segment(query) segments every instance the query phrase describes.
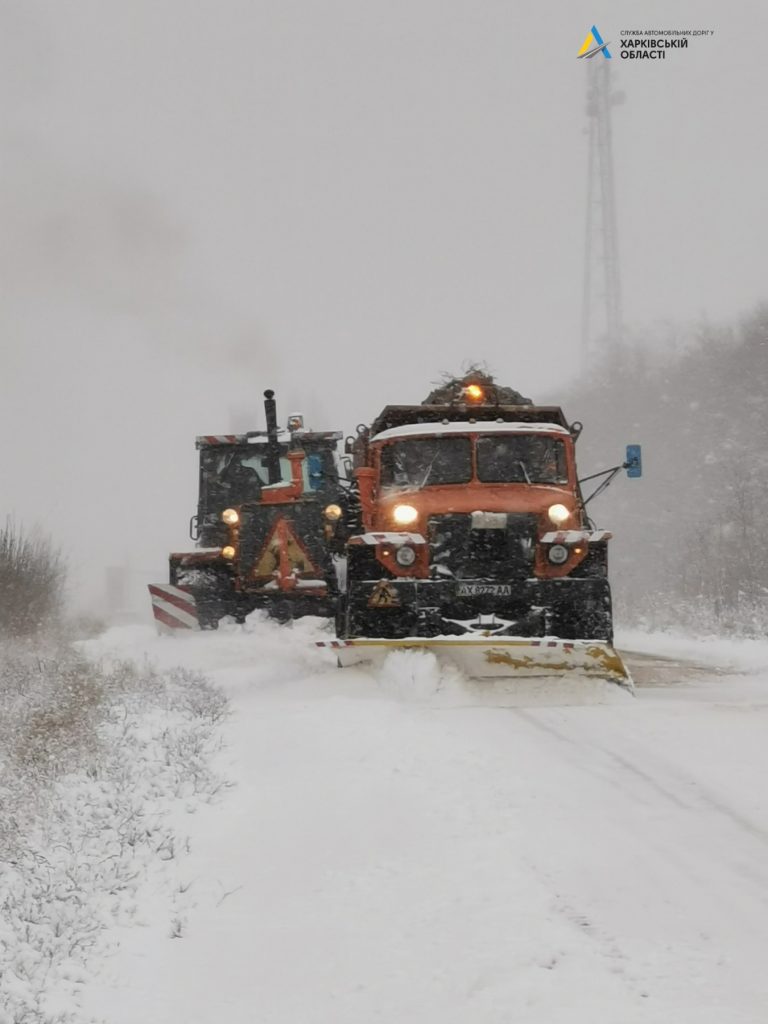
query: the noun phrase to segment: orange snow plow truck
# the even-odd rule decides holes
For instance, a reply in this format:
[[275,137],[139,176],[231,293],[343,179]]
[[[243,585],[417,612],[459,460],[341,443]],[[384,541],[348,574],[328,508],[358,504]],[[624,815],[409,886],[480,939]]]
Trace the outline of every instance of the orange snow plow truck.
[[640,447],[628,446],[626,462],[587,479],[603,479],[585,500],[576,467],[575,446],[582,424],[568,424],[560,407],[541,407],[484,374],[475,372],[437,388],[420,406],[389,406],[347,446],[353,457],[353,482],[338,530],[343,537],[346,566],[337,601],[335,649],[342,665],[375,658],[395,648],[425,648],[458,664],[470,677],[567,676],[573,672],[632,687],[628,672],[613,646],[611,595],[607,572],[609,532],[594,528],[585,505],[624,468],[630,476],[640,476]]

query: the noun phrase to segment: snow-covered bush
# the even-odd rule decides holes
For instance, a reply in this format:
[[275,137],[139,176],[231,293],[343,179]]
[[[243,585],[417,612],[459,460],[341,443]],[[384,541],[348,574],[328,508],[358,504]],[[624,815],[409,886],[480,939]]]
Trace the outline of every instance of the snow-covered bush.
[[[188,850],[188,840],[172,821],[175,805],[189,811],[217,796],[225,782],[212,768],[212,757],[219,745],[218,726],[227,709],[226,699],[201,675],[181,669],[159,674],[151,666],[120,663],[107,667],[92,663],[66,647],[32,654],[27,647],[4,645],[0,661],[0,1024],[76,1024],[77,990],[87,979],[88,958],[103,944],[106,924],[132,922],[137,912],[137,898],[148,877],[170,871]],[[170,881],[166,886],[169,937],[183,934],[185,889]]]

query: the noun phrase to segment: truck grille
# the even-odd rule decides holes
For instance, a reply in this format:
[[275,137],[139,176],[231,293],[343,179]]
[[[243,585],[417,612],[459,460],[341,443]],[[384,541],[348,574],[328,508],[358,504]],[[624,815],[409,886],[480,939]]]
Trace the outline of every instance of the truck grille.
[[454,514],[431,517],[428,526],[431,562],[441,576],[452,576],[457,579],[524,579],[531,575],[535,551],[537,517],[532,514],[509,513],[506,518],[506,526],[491,528],[473,528],[471,514]]

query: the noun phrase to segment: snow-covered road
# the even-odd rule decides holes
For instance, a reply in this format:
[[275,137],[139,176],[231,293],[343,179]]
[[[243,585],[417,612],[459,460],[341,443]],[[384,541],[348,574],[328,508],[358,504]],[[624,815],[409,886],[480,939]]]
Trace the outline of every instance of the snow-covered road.
[[117,628],[87,645],[92,654],[112,652],[198,668],[222,685],[234,703],[220,766],[235,784],[221,801],[187,821],[192,853],[179,865],[179,887],[188,886],[191,908],[181,939],[146,906],[146,926],[119,932],[121,947],[86,993],[86,1008],[114,1024],[363,1024],[374,1021],[421,1024],[591,1024],[763,1022],[768,1016],[768,744],[768,645],[750,647],[744,674],[703,670],[647,639],[644,647],[672,660],[635,662],[642,685],[636,698],[598,707],[476,708],[459,699],[435,699],[440,675],[429,655],[404,654],[376,674],[319,661],[309,642],[320,627],[307,620],[288,629],[257,621],[240,630],[159,640],[146,627]]

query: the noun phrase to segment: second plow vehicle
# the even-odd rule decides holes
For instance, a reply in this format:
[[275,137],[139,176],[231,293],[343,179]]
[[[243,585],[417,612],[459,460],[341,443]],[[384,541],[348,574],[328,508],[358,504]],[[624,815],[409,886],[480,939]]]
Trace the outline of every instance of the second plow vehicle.
[[[160,628],[214,628],[225,615],[239,621],[259,606],[280,620],[308,613],[332,617],[336,638],[319,644],[335,649],[341,665],[380,658],[392,649],[423,648],[457,665],[471,678],[515,679],[524,676],[594,678],[632,689],[628,671],[613,646],[613,622],[608,567],[609,531],[595,528],[586,505],[624,468],[630,477],[641,476],[640,446],[629,445],[624,463],[579,480],[574,453],[582,424],[568,422],[558,406],[540,406],[476,371],[437,387],[420,405],[389,405],[338,452],[339,433],[306,431],[301,415],[290,416],[287,430],[278,429],[273,394],[266,391],[267,431],[198,438],[201,462],[196,551],[170,555],[170,583],[150,586],[155,617]],[[586,499],[581,486],[587,481],[600,481]]]

